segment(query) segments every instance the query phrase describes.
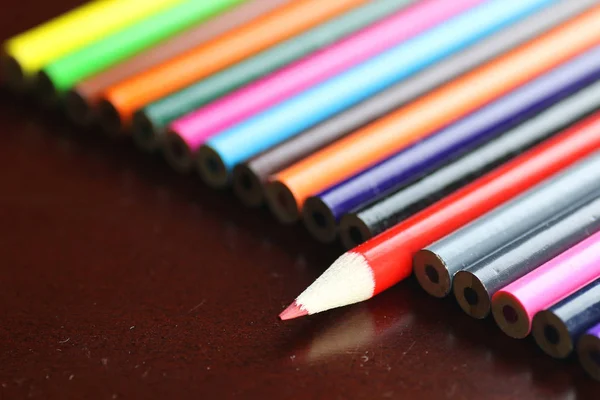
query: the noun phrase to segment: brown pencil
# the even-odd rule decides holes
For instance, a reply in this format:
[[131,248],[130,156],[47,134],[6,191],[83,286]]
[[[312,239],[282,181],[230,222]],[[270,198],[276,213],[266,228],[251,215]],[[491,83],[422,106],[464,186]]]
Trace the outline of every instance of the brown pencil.
[[339,0],[333,1],[311,0],[294,1],[249,22],[161,64],[112,86],[105,91],[98,106],[98,110],[103,128],[108,132],[124,132],[130,128],[134,112],[150,103],[211,75],[318,25],[334,17],[368,2],[368,0]]
[[240,25],[244,24],[293,0],[251,0],[202,24],[188,30],[160,44],[78,84],[66,94],[66,106],[69,117],[78,124],[90,124],[93,120],[93,109],[104,90],[121,81],[177,56]]

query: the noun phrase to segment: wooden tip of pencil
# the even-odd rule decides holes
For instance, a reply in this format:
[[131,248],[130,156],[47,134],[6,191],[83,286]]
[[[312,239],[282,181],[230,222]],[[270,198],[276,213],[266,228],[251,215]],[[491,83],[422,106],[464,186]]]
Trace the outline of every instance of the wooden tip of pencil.
[[109,101],[103,98],[98,105],[97,110],[98,119],[103,130],[107,134],[113,136],[120,134],[122,131],[122,124],[121,117],[118,111],[114,105]]
[[26,91],[28,87],[24,73],[18,61],[13,57],[3,52],[0,55],[0,73],[5,86],[18,93],[22,93]]
[[433,252],[427,249],[422,249],[415,253],[413,257],[413,270],[419,284],[426,292],[435,297],[442,298],[448,296],[452,288],[452,278],[449,274],[448,270],[443,259]]
[[280,320],[284,321],[293,319],[308,315],[308,311],[302,308],[295,301],[291,304],[282,312],[279,315]]
[[506,334],[511,337],[519,339],[525,338],[529,335],[531,328],[531,321],[526,311],[518,299],[508,292],[500,291],[492,297],[492,314],[499,328]]
[[271,211],[278,221],[284,224],[291,224],[297,222],[300,217],[300,212],[298,204],[291,190],[283,183],[279,181],[273,181],[265,184],[265,196],[268,204]]
[[95,116],[87,99],[75,88],[68,91],[65,95],[65,106],[67,114],[70,120],[77,125],[82,126],[90,126],[94,121]]
[[482,319],[488,316],[491,310],[491,303],[488,291],[479,278],[474,274],[468,271],[464,270],[459,272],[454,276],[453,285],[453,292],[458,303],[465,313],[474,318]]
[[555,358],[562,359],[566,358],[573,352],[574,348],[573,338],[569,332],[565,323],[555,314],[550,310],[544,310],[537,313],[534,317],[532,323],[532,334],[538,346],[547,354]]
[[343,215],[339,224],[339,235],[342,243],[345,249],[349,250],[363,243],[374,235],[371,230],[363,220],[357,215],[353,213]]
[[597,336],[590,334],[584,334],[579,340],[577,346],[577,351],[580,362],[586,372],[593,378],[600,381],[600,340]]
[[169,130],[165,134],[161,144],[164,156],[168,164],[176,171],[183,174],[191,173],[194,167],[194,161],[193,152],[185,141],[174,131]]
[[40,100],[42,104],[47,105],[52,105],[57,103],[59,95],[56,88],[49,75],[44,70],[40,70],[35,77],[34,88],[34,94],[36,98]]
[[230,176],[229,171],[219,153],[211,147],[207,145],[203,145],[198,151],[196,157],[196,162],[197,170],[204,182],[209,186],[215,188],[225,188],[230,182]]
[[234,167],[232,175],[232,184],[234,193],[241,201],[245,205],[249,207],[257,207],[263,204],[265,199],[263,183],[259,177],[248,164],[243,163]]
[[317,196],[313,196],[308,198],[305,202],[302,212],[303,221],[306,228],[314,238],[323,243],[330,243],[334,242],[338,235],[338,225],[334,215],[330,208],[322,199]]
[[132,133],[135,145],[141,150],[148,153],[152,153],[159,148],[160,141],[159,141],[157,129],[152,122],[144,112],[141,110],[134,113],[132,123]]

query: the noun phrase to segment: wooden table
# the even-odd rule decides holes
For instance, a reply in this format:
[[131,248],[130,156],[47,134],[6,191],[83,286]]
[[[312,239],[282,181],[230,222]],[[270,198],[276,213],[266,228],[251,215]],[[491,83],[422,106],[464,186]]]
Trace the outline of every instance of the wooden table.
[[[203,186],[196,177],[176,175],[159,158],[138,153],[130,141],[107,138],[97,132],[72,127],[61,115],[0,91],[0,379],[0,398],[197,399],[253,398],[307,399],[418,399],[549,399],[600,398],[600,386],[587,378],[574,360],[560,362],[544,356],[530,340],[515,341],[504,336],[491,321],[474,321],[463,314],[453,300],[441,301],[426,296],[411,279],[367,303],[285,323],[279,322],[275,316],[341,252],[340,248],[316,245],[300,227],[280,227],[265,210],[243,209],[229,191],[215,192]],[[0,40],[74,7],[78,1],[17,0],[4,4],[0,18]]]

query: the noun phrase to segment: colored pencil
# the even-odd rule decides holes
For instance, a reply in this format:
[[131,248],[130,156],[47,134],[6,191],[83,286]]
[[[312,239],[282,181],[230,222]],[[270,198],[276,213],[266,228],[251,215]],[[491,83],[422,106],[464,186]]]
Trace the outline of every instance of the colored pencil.
[[580,362],[586,372],[592,377],[597,380],[600,380],[600,323],[599,323],[588,330],[579,340],[577,346],[577,350]]
[[600,108],[600,81],[582,90],[571,97],[549,108],[537,116],[468,154],[445,166],[407,187],[401,189],[378,201],[360,208],[344,216],[340,223],[340,237],[346,249],[350,249],[364,242],[455,191],[511,158],[526,150],[537,143],[555,134]]
[[324,50],[290,65],[173,122],[170,127],[171,131],[165,144],[165,153],[172,164],[176,164],[177,170],[188,170],[192,167],[194,154],[207,139],[259,112],[330,78],[404,41],[421,33],[463,10],[473,3],[468,1],[451,2],[443,2],[439,0],[429,0],[400,11],[380,22]]
[[450,293],[454,276],[458,271],[470,268],[474,264],[491,255],[495,250],[500,249],[553,217],[559,215],[600,190],[600,182],[592,171],[599,166],[591,159],[575,168],[570,169],[546,182],[539,185],[447,236],[419,251],[414,255],[413,268],[418,281],[427,292],[437,297],[444,297]]
[[508,335],[515,338],[524,338],[529,334],[533,317],[537,313],[547,308],[587,284],[600,277],[600,233],[596,233],[583,241],[497,292],[492,298],[492,312],[495,320],[499,327]]
[[600,278],[594,281],[545,310],[539,312],[534,316],[532,326],[532,334],[539,347],[546,353],[555,358],[565,358],[572,353],[578,340],[586,331],[600,321]]
[[414,256],[413,269],[419,283],[430,295],[443,298],[451,292],[454,275],[458,272],[471,266],[537,226],[576,205],[578,200],[585,199],[600,190],[600,180],[596,179],[595,174],[584,168],[589,164],[593,169],[597,166],[592,162],[581,164],[581,168],[570,169],[562,174],[533,188],[525,193],[464,227],[417,252]]
[[391,49],[337,76],[247,120],[222,132],[208,140],[198,152],[198,170],[204,181],[215,188],[229,185],[231,171],[235,165],[289,138],[403,79],[408,77],[458,51],[551,3],[547,0],[510,1],[490,0],[445,22],[417,37]]
[[314,238],[326,243],[336,240],[338,223],[343,215],[363,205],[383,197],[392,191],[407,185],[464,153],[475,146],[491,139],[600,78],[600,45],[571,61],[556,68],[485,107],[418,143],[401,151],[388,159],[314,196],[308,197],[303,208],[303,222]]
[[[584,51],[598,44],[600,37],[600,5],[595,7],[555,29],[450,83],[445,85],[395,112],[317,152],[271,177],[266,189],[268,203],[277,218],[283,222],[292,222],[297,219],[306,198],[336,184],[390,156],[411,144],[518,87]],[[294,125],[292,119],[287,124]]]
[[[557,210],[556,216],[500,249],[491,253],[476,263],[456,273],[453,280],[453,292],[461,308],[469,315],[475,318],[485,318],[491,310],[491,298],[497,291],[518,279],[600,230],[600,199],[596,199],[589,203],[579,208],[564,210]],[[581,199],[573,199],[573,204],[577,204]]]
[[[360,7],[351,10],[304,33],[294,37],[257,55],[150,104],[135,113],[133,123],[134,139],[143,150],[155,150],[163,136],[165,127],[176,119],[195,110],[224,95],[309,54],[327,46],[353,33],[362,29],[410,4],[416,0],[374,0]],[[173,165],[178,168],[178,162]]]
[[13,89],[22,90],[29,88],[31,83],[31,78],[48,63],[85,46],[101,38],[171,6],[181,3],[184,0],[158,0],[154,1],[140,0],[114,0],[102,1],[96,0],[72,10],[58,17],[7,40],[3,46],[3,52],[0,62],[5,80]]
[[319,124],[284,142],[265,151],[245,162],[233,168],[233,189],[238,198],[247,206],[258,206],[264,202],[264,186],[268,177],[349,134],[380,118],[439,86],[452,80],[488,61],[537,36],[579,14],[596,3],[595,0],[576,2],[564,0],[523,20],[447,59],[434,65],[410,79],[403,81],[380,93]]
[[108,89],[104,94],[99,109],[102,123],[106,131],[113,132],[129,127],[133,113],[149,103],[183,88],[247,58],[284,40],[288,39],[337,15],[367,2],[367,0],[341,0],[333,1],[311,0],[303,0],[290,3],[185,53]]
[[36,82],[37,95],[45,102],[55,101],[62,97],[65,92],[70,89],[78,82],[126,59],[193,25],[198,23],[242,2],[244,0],[215,0],[208,2],[199,2],[195,0],[188,0],[179,3],[158,13],[114,33],[79,50],[64,56],[44,67],[37,77]]
[[[412,258],[415,252],[481,216],[590,154],[600,146],[600,115],[599,113],[505,164],[447,197],[343,255],[308,288],[279,316],[283,319],[289,319],[366,300],[408,277],[412,272]],[[595,155],[596,159],[600,160],[600,155]]]
[[76,123],[82,125],[90,124],[93,120],[94,115],[93,111],[102,93],[111,86],[175,57],[224,33],[263,15],[292,0],[249,0],[195,27],[189,29],[155,46],[79,83],[65,94],[66,110],[71,120]]

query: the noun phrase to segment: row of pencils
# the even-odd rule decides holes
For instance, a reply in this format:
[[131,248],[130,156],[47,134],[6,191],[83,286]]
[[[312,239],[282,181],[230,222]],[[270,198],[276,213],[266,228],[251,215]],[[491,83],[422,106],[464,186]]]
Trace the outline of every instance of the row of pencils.
[[141,151],[160,152],[174,169],[185,174],[196,170],[204,182],[215,188],[230,187],[246,206],[267,205],[283,224],[302,220],[314,238],[327,243],[340,240],[348,250],[279,316],[285,320],[364,301],[414,274],[422,288],[435,297],[454,295],[464,312],[479,319],[492,315],[503,332],[518,339],[532,334],[543,351],[559,359],[577,352],[582,365],[593,378],[600,379],[600,1],[591,0],[95,0],[4,42],[1,71],[5,83],[16,92],[26,93],[65,111],[75,124],[100,127],[110,134],[132,137]]

